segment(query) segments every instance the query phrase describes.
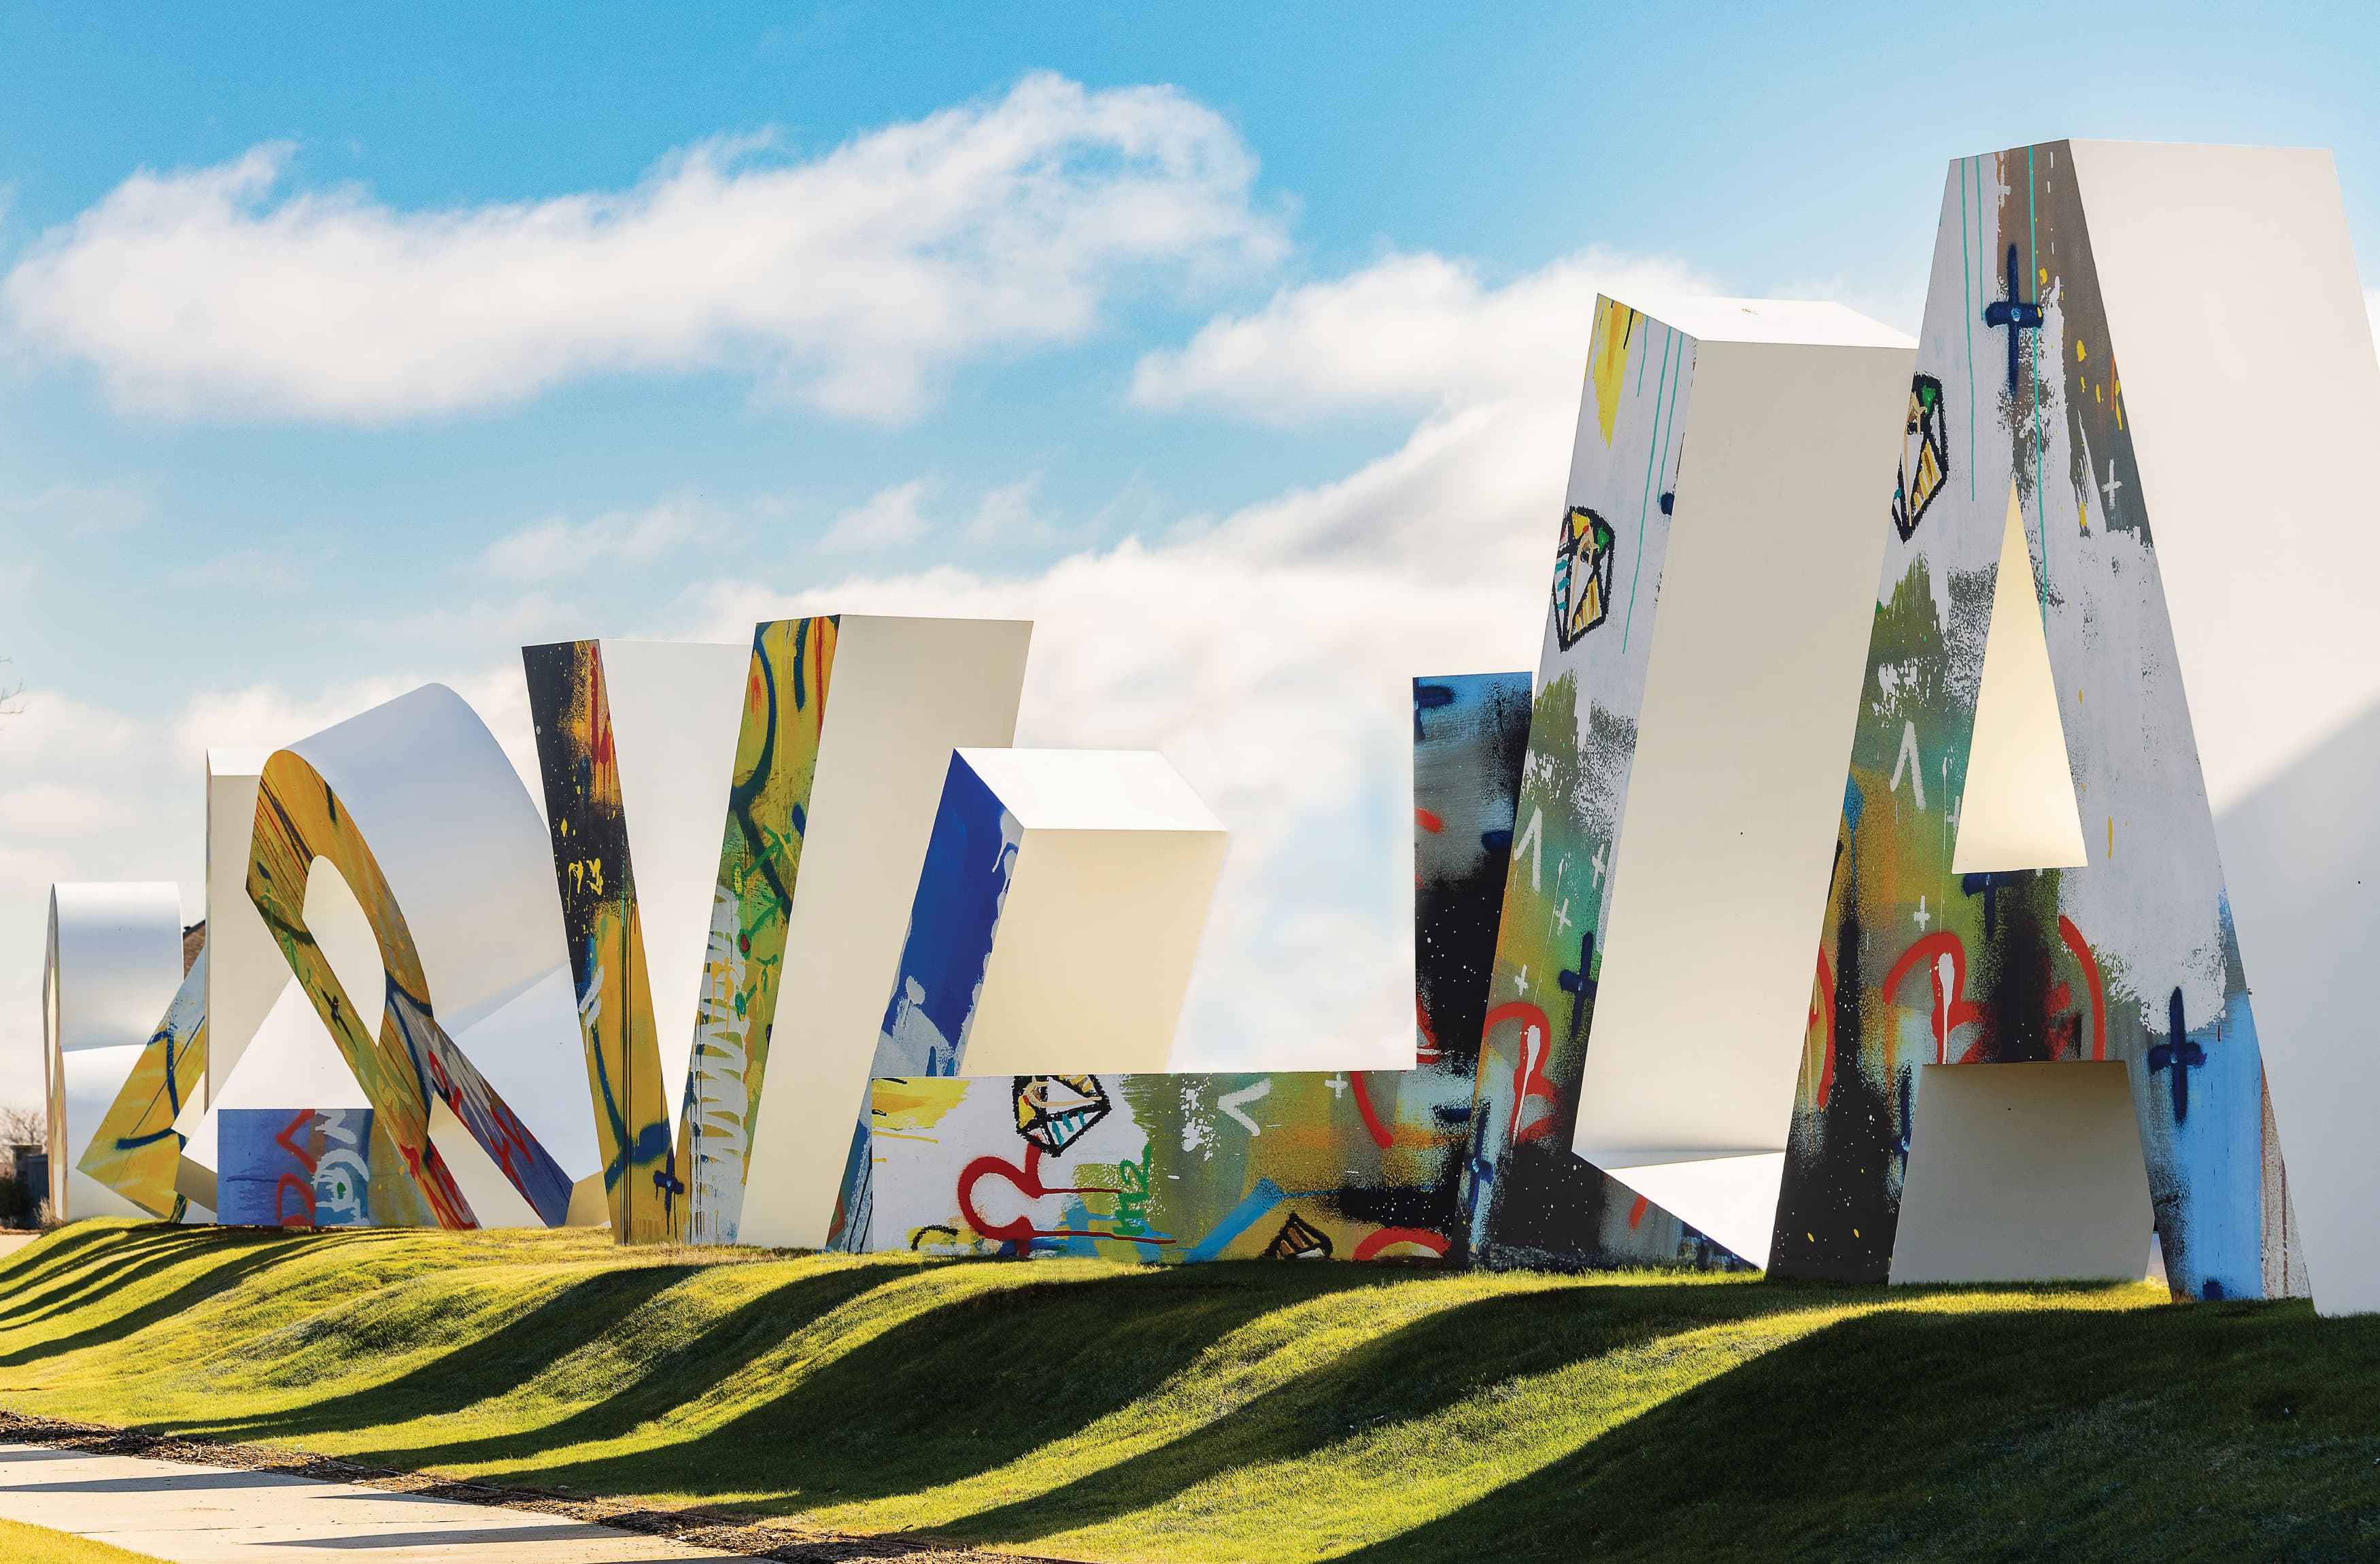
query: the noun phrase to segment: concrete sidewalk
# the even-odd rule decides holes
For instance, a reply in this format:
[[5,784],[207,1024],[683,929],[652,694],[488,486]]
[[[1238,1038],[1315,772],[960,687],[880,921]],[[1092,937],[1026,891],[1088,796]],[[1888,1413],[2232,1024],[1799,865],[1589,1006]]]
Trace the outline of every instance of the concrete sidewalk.
[[739,1557],[531,1511],[473,1505],[282,1474],[15,1444],[0,1444],[0,1516],[81,1535],[181,1564],[288,1564],[369,1559],[395,1564],[500,1560],[506,1564],[646,1564]]

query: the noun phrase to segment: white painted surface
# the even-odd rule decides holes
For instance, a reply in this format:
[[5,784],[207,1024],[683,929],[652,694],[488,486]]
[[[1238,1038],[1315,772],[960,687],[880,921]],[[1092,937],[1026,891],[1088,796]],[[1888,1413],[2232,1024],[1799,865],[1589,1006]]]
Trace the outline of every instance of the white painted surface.
[[226,1078],[213,1098],[199,1136],[184,1152],[204,1166],[214,1169],[215,1115],[225,1109],[362,1109],[370,1105],[308,995],[285,970],[283,987],[263,1021],[257,1026],[238,1066]]
[[624,1564],[736,1557],[540,1513],[468,1504],[285,1475],[17,1445],[0,1445],[0,1515],[184,1564],[350,1564],[360,1556],[385,1564],[443,1564],[464,1560],[504,1560],[507,1564]]
[[2018,492],[2012,481],[1978,689],[1969,758],[1958,808],[1952,871],[1959,874],[2086,866],[2088,862],[2060,711]]
[[2223,870],[2315,1304],[2325,1314],[2380,1310],[2380,1146],[2368,1128],[2380,1106],[2380,1037],[2360,989],[2380,940],[2380,834],[2371,824],[2372,711],[2380,698],[2380,628],[2369,603],[2380,551],[2380,373],[2332,160],[2325,151],[2080,142],[2072,145],[2143,492],[2155,509],[2155,551],[2219,843]]
[[1064,749],[964,748],[960,757],[1027,830],[1220,832],[1226,828],[1171,764],[1156,751]]
[[[79,1049],[63,1054],[57,1065],[61,1088],[58,1100],[64,1108],[66,1130],[63,1139],[75,1163],[90,1146],[93,1134],[138,1064],[145,1044]],[[150,1214],[70,1164],[61,1176],[56,1162],[52,1162],[52,1198],[55,1211],[69,1220],[99,1217],[125,1217],[148,1220]]]
[[169,882],[56,883],[51,891],[43,984],[44,1056],[48,1099],[49,1200],[58,1218],[146,1215],[76,1167],[184,977],[178,886]]
[[2019,1281],[2080,1279],[2143,1279],[2148,1267],[2143,1236],[2152,1229],[2153,1214],[2127,1068],[2121,1061],[1922,1066],[1890,1272],[1892,1283]]
[[1768,1262],[1785,1156],[1780,1152],[1602,1167],[1612,1178],[1671,1214],[1694,1210],[1694,1226],[1746,1262],[1765,1269]]
[[785,964],[761,1098],[754,1127],[738,1239],[752,1244],[818,1248],[825,1239],[883,1016],[888,978],[896,969],[934,815],[954,748],[1007,746],[1013,739],[1031,623],[842,615],[786,946]]
[[317,855],[310,865],[301,904],[301,917],[346,995],[352,1014],[367,1035],[377,1037],[385,1012],[386,976],[378,939],[362,906],[342,875],[326,858]]
[[1881,557],[1883,497],[1889,495],[1914,359],[1909,338],[1839,308],[1749,300],[1648,305],[1656,321],[1712,334],[1698,341],[1634,759],[1615,856],[1603,965],[1572,1148],[1600,1169],[1664,1187],[1663,1207],[1747,1256],[1765,1255],[1791,1108]]
[[259,779],[270,749],[214,747],[206,750],[206,908],[209,958],[206,1001],[208,1021],[208,1091],[220,1090],[288,980],[286,961],[246,891]]
[[674,1116],[690,1058],[711,911],[751,654],[749,644],[605,640],[599,647],[612,723],[646,965],[666,1100]]
[[443,1099],[431,1099],[430,1139],[440,1153],[480,1228],[544,1228],[544,1223]]
[[965,749],[958,757],[981,778],[1025,830],[966,1039],[964,1073],[978,1074],[1160,1072],[1165,1069],[1228,839],[1221,823],[1163,758],[1153,752]]

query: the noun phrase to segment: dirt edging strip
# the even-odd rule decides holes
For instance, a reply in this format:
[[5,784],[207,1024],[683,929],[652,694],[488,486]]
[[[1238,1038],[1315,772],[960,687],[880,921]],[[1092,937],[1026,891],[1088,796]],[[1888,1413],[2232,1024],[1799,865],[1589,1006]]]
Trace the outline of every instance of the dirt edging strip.
[[672,1509],[430,1475],[259,1445],[189,1439],[137,1429],[38,1416],[0,1409],[0,1441],[332,1481],[423,1497],[551,1515],[724,1552],[795,1564],[840,1564],[855,1560],[902,1559],[920,1564],[1068,1564],[1044,1556],[994,1553],[921,1534],[863,1534],[841,1533],[792,1517],[762,1520],[695,1507]]

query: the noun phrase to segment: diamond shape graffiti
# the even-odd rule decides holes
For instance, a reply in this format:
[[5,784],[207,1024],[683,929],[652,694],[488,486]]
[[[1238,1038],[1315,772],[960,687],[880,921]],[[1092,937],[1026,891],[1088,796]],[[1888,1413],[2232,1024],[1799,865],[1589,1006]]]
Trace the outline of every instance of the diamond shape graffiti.
[[1054,1158],[1109,1114],[1111,1107],[1108,1093],[1094,1075],[1056,1076],[1014,1076],[1013,1091],[1018,1134]]
[[1936,377],[1920,374],[1913,378],[1908,406],[1903,451],[1892,503],[1892,520],[1903,542],[1912,537],[1925,511],[1942,485],[1949,466],[1941,384]]
[[1610,600],[1615,548],[1614,530],[1597,515],[1585,506],[1572,506],[1564,518],[1557,554],[1552,592],[1558,646],[1566,650],[1586,633],[1604,622]]

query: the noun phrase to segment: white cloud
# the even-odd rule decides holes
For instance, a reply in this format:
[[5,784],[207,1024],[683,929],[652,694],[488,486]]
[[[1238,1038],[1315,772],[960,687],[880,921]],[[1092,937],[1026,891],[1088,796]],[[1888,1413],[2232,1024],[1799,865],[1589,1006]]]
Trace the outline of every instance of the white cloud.
[[962,531],[966,543],[980,549],[1045,544],[1059,536],[1054,523],[1034,506],[1041,475],[1037,472],[1019,481],[993,488],[981,494],[975,511]]
[[543,579],[580,571],[598,564],[613,561],[638,562],[653,560],[674,548],[702,540],[717,532],[720,520],[697,500],[676,496],[638,511],[615,511],[576,524],[560,515],[540,519],[497,540],[485,550],[482,564],[494,576],[519,580]]
[[91,209],[36,242],[0,286],[0,305],[22,342],[91,364],[120,407],[173,418],[291,418],[376,421],[516,403],[567,378],[599,372],[747,367],[786,394],[843,417],[895,421],[920,411],[939,373],[968,357],[1077,341],[1096,326],[1109,299],[1144,273],[1199,276],[1270,260],[1281,248],[1275,226],[1248,204],[1256,160],[1224,119],[1171,87],[1092,91],[1046,72],[1027,77],[1004,97],[879,129],[809,161],[764,163],[751,142],[699,144],[663,162],[634,188],[444,211],[398,211],[353,188],[276,196],[292,152],[276,144],[198,172],[138,172]]
[[823,539],[825,548],[835,550],[883,547],[910,542],[925,535],[929,526],[918,511],[918,502],[924,487],[924,479],[914,479],[881,490],[863,503],[837,515]]
[[1146,354],[1135,368],[1131,397],[1142,406],[1157,408],[1208,407],[1284,425],[1363,406],[1425,408],[1512,395],[1538,396],[1577,382],[1598,291],[1627,298],[1720,291],[1679,263],[1588,249],[1500,287],[1486,286],[1469,263],[1429,254],[1395,256],[1344,278],[1281,290],[1258,312],[1212,320],[1184,349]]
[[29,499],[0,503],[0,510],[13,511],[37,519],[47,528],[60,530],[70,536],[86,536],[124,530],[146,521],[152,513],[152,502],[146,486],[138,482],[118,480],[94,483],[55,483]]

